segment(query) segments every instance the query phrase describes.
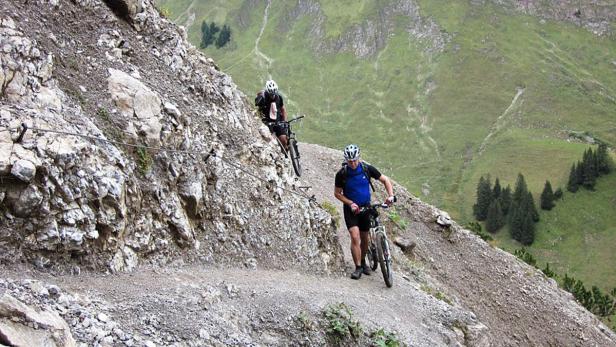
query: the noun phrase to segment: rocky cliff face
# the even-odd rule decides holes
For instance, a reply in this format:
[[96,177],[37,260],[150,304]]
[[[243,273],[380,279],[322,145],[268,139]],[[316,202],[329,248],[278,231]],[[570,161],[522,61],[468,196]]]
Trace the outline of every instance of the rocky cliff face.
[[358,24],[354,25],[337,38],[327,39],[325,33],[325,24],[326,18],[318,1],[298,1],[284,16],[285,20],[281,21],[278,29],[283,32],[290,30],[290,25],[304,17],[311,18],[311,28],[307,35],[311,38],[312,44],[316,52],[323,54],[333,53],[350,52],[361,58],[373,57],[385,47],[388,40],[396,28],[396,18],[403,18],[404,29],[412,39],[418,41],[424,46],[427,53],[433,53],[441,51],[449,39],[448,35],[441,32],[437,24],[430,19],[420,16],[420,9],[415,1],[407,0],[399,0],[384,3],[377,13]]
[[207,262],[242,264],[249,267],[283,267],[290,264],[330,271],[341,260],[329,215],[298,195],[286,161],[229,77],[217,71],[216,66],[187,42],[184,31],[160,16],[149,1],[117,1],[113,2],[40,0],[34,1],[2,2],[0,6],[1,90],[0,109],[0,262],[28,261],[39,266],[78,271],[83,266],[115,271],[130,270],[143,262],[161,263],[198,259]]
[[[613,1],[605,0],[578,1],[574,0],[548,1],[525,0],[492,0],[492,2],[509,9],[546,19],[571,22],[577,25],[584,27],[597,35],[603,36],[615,34],[612,25],[616,18],[616,5]],[[487,1],[483,0],[474,0],[473,3],[482,5]]]
[[332,216],[301,195],[298,185],[309,185],[319,201],[332,203],[331,186],[322,182],[339,168],[340,152],[313,146],[301,146],[306,174],[299,183],[291,175],[290,166],[228,76],[186,42],[184,31],[159,16],[149,1],[34,0],[0,3],[0,250],[0,345],[21,346],[191,346],[318,345],[335,344],[329,319],[322,312],[342,302],[352,309],[364,332],[343,342],[364,346],[378,343],[378,332],[393,331],[401,342],[421,346],[616,345],[616,336],[539,271],[494,248],[455,223],[446,228],[434,222],[441,212],[395,186],[400,201],[395,210],[405,227],[384,219],[391,237],[416,242],[415,250],[392,247],[396,274],[394,288],[386,289],[378,273],[355,282],[338,274],[345,270],[341,245],[349,240],[343,227],[332,222]]

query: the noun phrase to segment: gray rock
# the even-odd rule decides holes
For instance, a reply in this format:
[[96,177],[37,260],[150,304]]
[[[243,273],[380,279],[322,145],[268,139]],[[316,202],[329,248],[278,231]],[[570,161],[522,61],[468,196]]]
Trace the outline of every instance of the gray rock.
[[166,112],[171,115],[174,116],[177,120],[181,116],[181,112],[178,110],[177,106],[172,103],[168,102],[165,102],[163,106],[165,111]]
[[[53,346],[72,347],[77,345],[73,338],[68,325],[56,312],[46,310],[39,312],[21,302],[10,295],[5,293],[0,299],[0,336],[3,336],[3,343],[13,346]],[[23,325],[24,321],[32,323],[36,325],[36,329],[29,325]],[[24,318],[24,320],[10,320],[14,317]]]
[[416,244],[415,242],[407,238],[401,237],[396,237],[394,240],[394,244],[401,248],[402,251],[406,253],[412,253],[413,249],[415,248]]
[[11,164],[10,159],[12,151],[13,143],[9,131],[2,130],[0,133],[0,175],[5,175],[10,172]]
[[35,165],[31,162],[27,160],[17,160],[13,165],[11,169],[11,174],[25,182],[30,182],[34,178],[36,173],[36,169]]
[[16,216],[24,218],[30,216],[33,212],[37,210],[41,204],[43,200],[43,195],[40,191],[38,187],[34,185],[29,185],[22,191],[9,191],[8,193],[7,200],[9,200],[8,204],[12,209],[13,212]]

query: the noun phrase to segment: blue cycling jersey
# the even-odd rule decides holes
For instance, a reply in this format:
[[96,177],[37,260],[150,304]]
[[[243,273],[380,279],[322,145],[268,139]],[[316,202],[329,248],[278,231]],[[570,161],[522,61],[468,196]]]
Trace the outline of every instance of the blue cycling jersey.
[[345,196],[360,206],[369,204],[371,199],[371,194],[370,192],[368,172],[363,172],[362,165],[358,165],[358,167],[354,170],[349,166],[346,167],[347,173],[346,183],[343,189]]

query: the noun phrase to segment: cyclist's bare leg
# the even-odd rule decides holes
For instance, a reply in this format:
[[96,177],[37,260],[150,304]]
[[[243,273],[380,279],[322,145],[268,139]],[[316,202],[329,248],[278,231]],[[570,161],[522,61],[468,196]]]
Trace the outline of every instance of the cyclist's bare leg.
[[370,235],[369,231],[362,231],[360,232],[361,238],[361,256],[360,261],[361,259],[361,263],[363,266],[365,262],[365,258],[369,250],[370,239]]
[[287,135],[281,135],[278,137],[281,143],[285,149],[286,150],[288,151],[288,142]]
[[362,251],[361,250],[360,243],[361,245],[360,236],[360,232],[358,227],[354,225],[354,227],[349,228],[349,232],[351,239],[351,252],[355,266],[359,266],[361,263],[361,259],[360,259]]

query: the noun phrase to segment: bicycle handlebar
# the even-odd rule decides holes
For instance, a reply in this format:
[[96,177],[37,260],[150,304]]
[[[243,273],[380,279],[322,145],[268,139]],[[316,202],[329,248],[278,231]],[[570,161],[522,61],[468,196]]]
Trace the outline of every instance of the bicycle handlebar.
[[[390,205],[383,203],[379,203],[377,204],[372,204],[368,206],[360,207],[359,213],[363,213],[369,210],[375,210],[378,208],[386,209],[390,207]],[[395,195],[394,197],[394,202],[398,201],[397,200],[397,198]]]
[[302,118],[304,118],[303,114],[302,116],[299,116],[287,121],[285,121],[283,122],[290,123],[294,121],[296,121]]

